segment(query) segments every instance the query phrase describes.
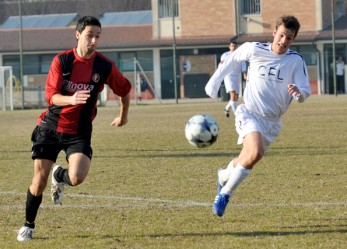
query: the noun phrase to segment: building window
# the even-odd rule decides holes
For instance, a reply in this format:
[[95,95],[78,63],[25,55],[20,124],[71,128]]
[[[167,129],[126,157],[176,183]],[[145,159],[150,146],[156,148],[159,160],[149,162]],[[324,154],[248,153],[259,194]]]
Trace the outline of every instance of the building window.
[[53,59],[55,55],[53,54],[47,54],[45,55],[41,55],[40,58],[40,72],[41,74],[45,74],[49,72],[50,66]]
[[335,9],[337,13],[337,17],[340,17],[345,14],[345,1],[343,0],[337,0],[336,4]]
[[261,0],[241,0],[241,9],[242,15],[246,15],[261,14]]
[[317,50],[314,46],[310,45],[292,45],[290,48],[290,49],[299,53],[302,55],[307,66],[316,66],[318,62],[318,54]]
[[179,6],[178,1],[180,0],[160,0],[158,1],[159,5],[159,18],[165,18],[172,17],[174,15],[172,14],[173,12],[175,17],[179,17]]

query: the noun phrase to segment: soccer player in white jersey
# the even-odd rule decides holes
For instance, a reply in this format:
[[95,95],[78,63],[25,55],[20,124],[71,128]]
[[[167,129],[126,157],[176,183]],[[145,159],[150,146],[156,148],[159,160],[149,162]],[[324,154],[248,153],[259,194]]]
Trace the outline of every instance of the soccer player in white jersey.
[[[226,106],[225,105],[224,111],[227,118],[229,118],[230,114],[230,109],[232,109],[234,113],[236,109],[240,91],[240,85],[241,83],[240,78],[241,80],[240,73],[242,72],[243,79],[246,80],[247,74],[246,75],[247,70],[245,61],[243,61],[239,64],[232,68],[232,69],[229,73],[224,79],[224,83],[226,91],[230,96],[230,99]],[[220,62],[219,66],[223,64],[227,57],[233,53],[237,47],[237,43],[231,40],[230,39],[229,47],[229,51],[226,52],[222,54]]]
[[231,54],[223,64],[217,68],[216,72],[211,77],[205,88],[207,94],[212,98],[216,98],[221,83],[223,79],[232,69],[236,65],[243,61],[249,61],[250,65],[248,71],[246,87],[243,96],[244,104],[239,105],[235,113],[235,123],[236,129],[239,135],[238,143],[244,145],[239,155],[230,162],[226,168],[218,170],[218,192],[213,207],[213,212],[219,216],[223,216],[227,204],[237,188],[245,179],[250,173],[255,164],[261,159],[271,144],[279,134],[282,127],[281,117],[287,110],[293,99],[300,103],[304,102],[311,93],[307,69],[305,62],[300,54],[289,49],[297,34],[300,28],[300,22],[293,16],[283,16],[277,19],[276,27],[273,32],[273,43],[266,44],[255,42],[243,44]]

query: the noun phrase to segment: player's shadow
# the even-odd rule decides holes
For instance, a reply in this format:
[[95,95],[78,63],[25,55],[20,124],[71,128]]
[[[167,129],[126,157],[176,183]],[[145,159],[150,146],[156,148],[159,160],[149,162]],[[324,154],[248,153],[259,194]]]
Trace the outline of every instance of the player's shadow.
[[347,233],[347,229],[336,229],[334,230],[318,230],[296,231],[264,231],[242,232],[226,232],[204,233],[181,233],[163,234],[159,234],[141,235],[140,237],[160,238],[179,237],[200,237],[213,236],[211,237],[220,236],[224,236],[247,237],[264,237],[273,236],[277,237],[286,236],[313,234],[318,234],[341,233]]
[[[205,232],[197,233],[199,232],[193,233],[165,233],[161,234],[157,233],[153,234],[133,235],[116,235],[106,234],[99,237],[106,240],[111,238],[117,240],[129,236],[133,237],[150,238],[172,238],[183,237],[187,238],[192,237],[204,237],[209,236],[213,237],[220,236],[246,237],[267,237],[272,236],[270,237],[296,236],[304,235],[308,234],[312,235],[313,234],[322,234],[339,233],[343,234],[347,233],[347,229],[337,229],[333,230],[316,230],[294,231],[264,231],[242,232],[225,232],[203,233]],[[94,235],[77,235],[78,238],[87,238],[85,239],[95,238]]]
[[170,150],[162,149],[140,149],[134,150],[130,149],[116,150],[110,149],[98,149],[99,153],[95,153],[94,158],[126,158],[130,157],[135,158],[133,157],[148,158],[188,158],[211,157],[234,157],[238,155],[239,151],[231,152],[227,152],[224,150],[214,150],[202,148],[200,149],[174,149]]

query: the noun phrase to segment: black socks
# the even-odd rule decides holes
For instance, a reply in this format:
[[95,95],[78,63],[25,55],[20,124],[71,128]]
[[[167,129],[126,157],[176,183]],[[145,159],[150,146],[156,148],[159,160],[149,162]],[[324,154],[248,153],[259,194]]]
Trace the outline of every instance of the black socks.
[[40,205],[42,201],[42,194],[39,196],[35,196],[31,194],[31,193],[29,188],[27,192],[26,211],[26,221],[25,226],[32,228],[36,227],[35,226],[34,221],[35,223],[36,216]]
[[59,167],[56,171],[55,170],[54,176],[57,181],[58,182],[62,182],[70,186],[73,186],[73,184],[72,184],[68,174],[68,169],[64,169]]

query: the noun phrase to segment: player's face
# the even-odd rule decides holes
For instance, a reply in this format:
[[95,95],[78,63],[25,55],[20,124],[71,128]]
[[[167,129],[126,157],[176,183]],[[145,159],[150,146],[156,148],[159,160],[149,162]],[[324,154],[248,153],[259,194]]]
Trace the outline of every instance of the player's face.
[[235,51],[236,47],[236,45],[232,43],[230,43],[229,48],[231,52]]
[[101,28],[97,26],[86,26],[84,30],[80,34],[77,30],[76,33],[76,38],[78,41],[77,48],[81,51],[83,56],[87,56],[87,57],[93,54],[97,47],[97,44],[101,34]]
[[295,34],[293,30],[285,28],[285,27],[283,24],[276,29],[274,30],[273,35],[274,37],[272,47],[272,51],[276,53],[277,54],[284,54],[290,46],[294,40]]

